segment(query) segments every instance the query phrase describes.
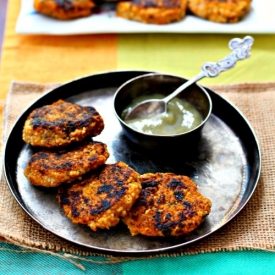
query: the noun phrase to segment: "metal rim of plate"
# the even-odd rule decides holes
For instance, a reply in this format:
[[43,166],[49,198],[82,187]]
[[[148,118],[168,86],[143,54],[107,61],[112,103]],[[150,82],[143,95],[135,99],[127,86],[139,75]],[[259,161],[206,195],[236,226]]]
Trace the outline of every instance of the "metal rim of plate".
[[[156,253],[174,249],[192,244],[213,233],[222,227],[235,217],[243,208],[250,199],[257,185],[259,179],[261,168],[261,158],[259,145],[255,134],[249,122],[237,108],[225,99],[211,90],[205,87],[209,93],[213,102],[213,122],[225,128],[226,134],[232,135],[232,142],[237,141],[240,148],[241,162],[244,161],[237,170],[240,170],[241,178],[236,180],[239,189],[232,200],[234,200],[225,213],[219,213],[221,206],[216,211],[215,218],[209,218],[210,222],[203,226],[188,237],[167,239],[160,238],[138,237],[123,237],[128,234],[123,225],[118,225],[118,233],[110,231],[102,231],[94,233],[85,226],[85,228],[81,225],[72,225],[76,228],[73,234],[64,235],[62,232],[66,232],[66,228],[61,232],[47,224],[47,218],[40,213],[35,212],[24,192],[37,192],[30,190],[24,190],[30,186],[22,176],[23,167],[26,163],[26,159],[22,162],[20,159],[28,158],[31,153],[28,145],[24,143],[21,137],[24,123],[31,110],[53,102],[61,98],[66,100],[73,101],[76,96],[81,95],[80,99],[89,97],[90,91],[103,91],[105,88],[113,90],[108,95],[109,97],[113,95],[115,90],[123,83],[128,80],[139,75],[148,73],[151,71],[129,70],[124,71],[116,71],[104,72],[87,76],[71,81],[53,89],[40,97],[25,110],[15,123],[8,137],[4,150],[4,172],[9,187],[12,194],[23,210],[34,220],[47,230],[60,237],[66,240],[81,246],[107,252],[119,254],[125,254]],[[124,139],[122,141],[131,152],[137,160],[137,166],[141,168],[142,155],[135,155],[136,150],[131,144],[127,145],[128,140],[124,138],[123,134],[119,132],[118,139]],[[227,192],[220,189],[215,195],[215,186],[210,187],[202,184],[201,188],[206,192],[210,192],[215,197]],[[230,152],[228,156],[219,153],[215,158],[223,158],[223,160],[217,160],[217,162],[224,162],[224,158],[231,159]],[[188,170],[192,165],[186,171],[196,176],[198,181],[205,180],[202,176]],[[127,153],[128,157],[127,161],[131,159],[131,164],[135,165],[135,160],[132,160]],[[49,202],[52,203],[52,194],[49,194]],[[83,239],[78,239],[77,235],[83,234]],[[162,167],[163,163],[155,165],[157,168]],[[86,242],[87,238],[91,238],[91,243]],[[230,191],[235,186],[228,186]],[[99,101],[104,105],[105,99]],[[45,190],[37,190],[39,194]],[[61,218],[62,212],[57,213]],[[41,199],[37,194],[37,201]],[[210,145],[214,148],[217,144]],[[121,243],[126,243],[125,248]],[[211,143],[213,139],[206,141]],[[107,111],[110,115],[112,110]],[[214,131],[209,129],[210,134]],[[70,227],[72,222],[68,221]],[[181,170],[182,164],[179,164]],[[37,203],[34,198],[34,203],[39,204]],[[222,143],[221,147],[225,147]],[[151,161],[151,157],[147,158]]]

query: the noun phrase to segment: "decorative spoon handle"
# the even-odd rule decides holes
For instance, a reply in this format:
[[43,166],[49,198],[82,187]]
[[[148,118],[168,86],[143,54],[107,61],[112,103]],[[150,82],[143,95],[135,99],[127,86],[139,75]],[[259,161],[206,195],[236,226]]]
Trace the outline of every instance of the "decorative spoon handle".
[[215,77],[219,75],[223,71],[233,68],[238,60],[241,60],[250,57],[250,50],[254,42],[254,40],[251,36],[247,36],[242,39],[239,38],[235,38],[229,41],[229,47],[232,51],[231,53],[221,60],[215,63],[213,62],[207,62],[203,64],[200,73],[194,77],[190,79],[182,85],[171,94],[164,98],[163,101],[167,104],[170,100],[176,96],[186,88],[192,84],[205,77]]
[[250,57],[250,50],[254,42],[254,40],[251,36],[247,36],[242,39],[238,38],[231,39],[229,43],[229,47],[232,51],[231,53],[221,60],[215,63],[211,62],[207,62],[203,64],[202,69],[202,70],[205,74],[206,77],[215,77],[221,73],[223,71],[233,68],[238,60],[242,60],[247,58]]

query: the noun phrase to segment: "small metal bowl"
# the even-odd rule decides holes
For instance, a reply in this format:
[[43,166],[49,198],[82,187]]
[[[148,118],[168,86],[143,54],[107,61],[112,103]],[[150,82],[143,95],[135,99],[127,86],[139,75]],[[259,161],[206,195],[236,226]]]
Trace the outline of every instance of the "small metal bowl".
[[159,149],[164,150],[170,150],[174,148],[192,149],[193,145],[196,145],[200,138],[202,128],[210,116],[212,109],[212,102],[210,96],[204,88],[197,84],[193,84],[180,93],[177,97],[186,100],[195,106],[202,116],[203,120],[199,126],[187,132],[171,135],[160,135],[143,133],[133,129],[123,120],[122,115],[123,110],[137,97],[143,95],[149,95],[153,93],[159,93],[166,96],[172,93],[174,90],[187,81],[186,79],[175,75],[156,73],[150,73],[148,74],[142,75],[129,80],[120,86],[117,90],[114,96],[114,112],[122,127],[124,134],[134,143],[148,149],[157,150]]

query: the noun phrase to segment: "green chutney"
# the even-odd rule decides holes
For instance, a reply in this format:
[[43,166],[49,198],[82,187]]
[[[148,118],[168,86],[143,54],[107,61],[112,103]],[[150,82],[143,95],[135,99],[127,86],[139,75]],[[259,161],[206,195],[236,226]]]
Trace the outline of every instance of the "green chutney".
[[[147,118],[138,119],[130,120],[125,120],[125,123],[135,130],[141,132],[148,134],[157,135],[164,135],[162,136],[181,134],[189,131],[197,127],[202,123],[203,119],[201,113],[197,110],[195,106],[186,100],[178,98],[174,98],[168,103],[167,108],[167,112],[163,113]],[[135,106],[139,103],[145,100],[152,99],[159,99],[164,98],[164,95],[158,94],[150,94],[152,95],[140,96],[136,98],[124,109],[122,114],[122,118]]]

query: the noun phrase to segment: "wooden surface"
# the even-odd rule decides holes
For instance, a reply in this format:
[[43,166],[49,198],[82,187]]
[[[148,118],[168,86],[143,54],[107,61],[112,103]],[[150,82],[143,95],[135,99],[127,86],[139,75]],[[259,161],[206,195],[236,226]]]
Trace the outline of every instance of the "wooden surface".
[[7,1],[9,0],[0,0],[0,60],[1,58],[2,46],[4,33],[5,23],[6,15]]

